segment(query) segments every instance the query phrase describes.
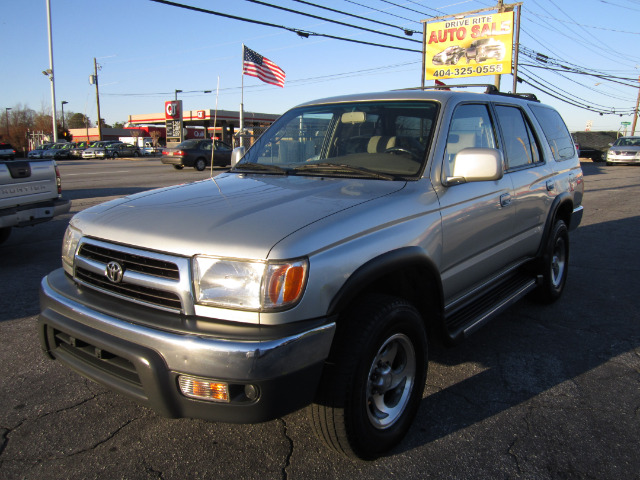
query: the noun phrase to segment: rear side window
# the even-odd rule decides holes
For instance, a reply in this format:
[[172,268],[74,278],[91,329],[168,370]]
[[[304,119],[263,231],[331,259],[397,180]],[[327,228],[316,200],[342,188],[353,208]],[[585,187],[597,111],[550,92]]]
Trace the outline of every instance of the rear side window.
[[537,142],[530,125],[520,109],[516,107],[498,105],[496,109],[497,114],[503,136],[504,146],[506,157],[507,168],[511,169],[531,165],[538,163],[541,159]]
[[575,154],[575,145],[564,122],[558,112],[550,108],[534,105],[530,107],[541,126],[551,149],[555,160],[560,161],[567,160],[573,158]]

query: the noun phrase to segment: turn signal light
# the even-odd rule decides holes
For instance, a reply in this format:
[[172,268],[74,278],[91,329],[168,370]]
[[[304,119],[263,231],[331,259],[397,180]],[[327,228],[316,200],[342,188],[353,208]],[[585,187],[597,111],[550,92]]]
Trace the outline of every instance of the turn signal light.
[[182,394],[188,397],[203,400],[229,403],[229,388],[227,383],[219,382],[209,379],[179,375],[178,381]]

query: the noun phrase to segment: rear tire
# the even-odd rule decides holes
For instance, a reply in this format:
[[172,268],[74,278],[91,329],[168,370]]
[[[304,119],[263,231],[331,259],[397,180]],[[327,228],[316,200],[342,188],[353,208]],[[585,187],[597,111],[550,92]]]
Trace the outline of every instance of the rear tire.
[[198,171],[203,171],[206,167],[206,161],[202,158],[200,158],[196,160],[194,164],[194,168]]
[[182,165],[173,165],[174,169],[179,170],[181,170],[185,167]]
[[535,299],[542,303],[552,303],[559,299],[563,292],[567,278],[569,266],[569,238],[567,226],[563,220],[557,220],[552,230],[544,253],[540,263],[539,273],[543,276],[543,283],[535,290]]
[[375,459],[397,445],[403,438],[411,425],[421,401],[427,372],[428,345],[424,324],[417,310],[409,303],[399,298],[378,295],[364,297],[343,315],[339,324],[329,358],[325,366],[315,402],[308,409],[308,416],[315,434],[330,448],[346,456],[367,459]]

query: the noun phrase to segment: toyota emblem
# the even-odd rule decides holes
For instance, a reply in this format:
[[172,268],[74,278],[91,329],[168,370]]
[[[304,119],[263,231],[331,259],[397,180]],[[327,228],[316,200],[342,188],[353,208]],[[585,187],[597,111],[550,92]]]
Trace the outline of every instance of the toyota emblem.
[[105,271],[105,274],[109,280],[113,283],[119,283],[123,280],[124,269],[118,262],[112,261],[107,264]]

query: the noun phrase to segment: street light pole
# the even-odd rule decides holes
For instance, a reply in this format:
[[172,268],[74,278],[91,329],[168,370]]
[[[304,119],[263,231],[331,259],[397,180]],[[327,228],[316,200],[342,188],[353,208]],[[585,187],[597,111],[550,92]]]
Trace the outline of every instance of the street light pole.
[[64,133],[65,127],[64,110],[64,105],[69,103],[66,101],[61,101],[62,122],[62,129]]
[[100,104],[99,98],[98,75],[98,66],[95,56],[94,58],[94,79],[96,91],[97,114],[98,120],[97,119],[98,131],[98,140],[102,141],[102,127],[101,123]]
[[11,107],[5,107],[6,117],[6,135],[7,137],[6,142],[9,142],[9,133],[10,135],[9,128],[9,120],[8,111],[12,109]]
[[50,0],[46,0],[49,44],[49,58],[50,64],[48,74],[51,84],[52,110],[52,117],[53,139],[54,143],[57,143],[58,139],[56,117],[56,108],[55,91],[53,57],[52,37],[51,14]]

